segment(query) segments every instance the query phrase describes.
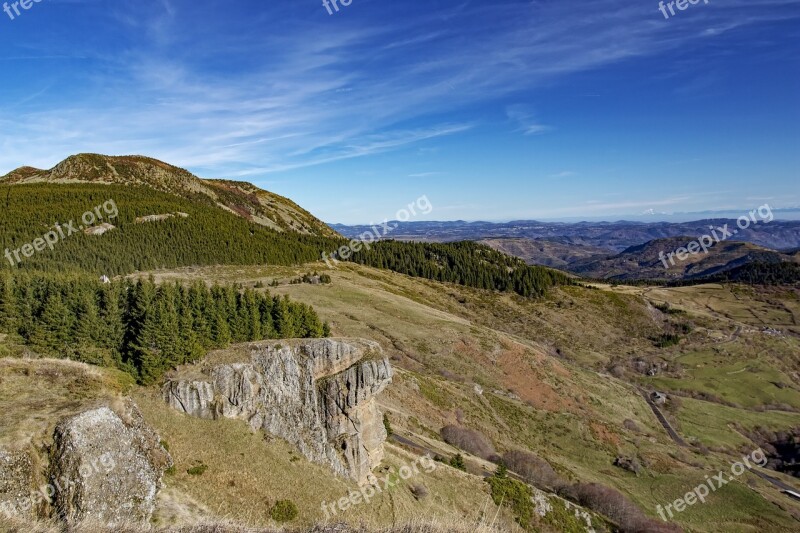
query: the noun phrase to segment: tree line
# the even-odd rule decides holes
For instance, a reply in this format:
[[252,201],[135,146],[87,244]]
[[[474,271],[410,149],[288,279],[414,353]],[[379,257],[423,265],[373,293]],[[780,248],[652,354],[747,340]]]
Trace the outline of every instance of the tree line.
[[[280,232],[257,224],[208,203],[208,197],[201,201],[189,200],[143,187],[115,185],[55,184],[26,184],[0,187],[0,255],[30,242],[51,230],[54,224],[75,221],[75,226],[82,224],[80,217],[88,209],[112,198],[118,207],[118,216],[112,220],[97,220],[112,224],[116,228],[101,235],[88,235],[81,231],[56,244],[53,250],[45,249],[13,267],[0,256],[0,269],[18,268],[31,271],[83,271],[111,277],[135,272],[171,268],[224,264],[250,265],[263,264],[288,266],[318,261],[323,250],[335,248],[340,240],[291,232]],[[172,213],[185,212],[189,217],[174,217],[163,221],[136,223],[137,217]]]
[[711,283],[740,283],[752,285],[800,285],[800,264],[789,262],[776,262],[754,261],[712,275],[686,280],[671,281],[668,286],[681,286]]
[[550,287],[572,284],[571,277],[551,269],[528,265],[521,259],[507,255],[484,245],[470,241],[447,243],[404,242],[388,240],[377,242],[352,254],[350,260],[357,263],[441,282],[449,282],[475,288],[517,293],[526,297],[541,297]]
[[135,281],[125,280],[102,284],[94,277],[76,274],[9,273],[0,271],[0,330],[45,355],[76,360],[101,366],[116,367],[128,372],[143,384],[155,383],[170,368],[198,360],[208,351],[234,343],[277,338],[316,338],[330,335],[329,326],[322,322],[312,307],[261,291],[218,285],[210,287],[200,281],[186,286],[176,283],[156,284],[152,279]]

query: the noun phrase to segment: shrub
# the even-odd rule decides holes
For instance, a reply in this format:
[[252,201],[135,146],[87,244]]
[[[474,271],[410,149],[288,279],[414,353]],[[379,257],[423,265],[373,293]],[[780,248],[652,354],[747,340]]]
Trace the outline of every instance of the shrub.
[[680,336],[676,334],[664,334],[652,338],[652,341],[656,347],[660,348],[664,348],[675,345],[679,344],[680,340]]
[[466,378],[446,369],[440,369],[439,371],[440,375],[450,381],[462,383],[466,382]]
[[429,493],[427,488],[421,484],[415,484],[410,487],[410,490],[415,499],[419,501],[427,497]]
[[637,423],[631,419],[627,419],[623,421],[623,427],[628,430],[631,431],[639,433],[641,431]]
[[451,458],[449,462],[449,465],[459,470],[466,471],[466,466],[462,454],[457,454]]
[[609,518],[618,524],[624,533],[669,533],[682,531],[677,526],[658,520],[651,519],[644,514],[638,506],[617,490],[597,483],[577,483],[564,491],[565,495],[582,505]]
[[449,425],[442,428],[441,433],[442,437],[447,443],[484,459],[488,459],[495,454],[495,450],[491,441],[483,434],[475,430],[455,425]]
[[625,367],[621,365],[618,364],[613,366],[609,369],[609,373],[614,377],[620,379],[625,377]]
[[290,500],[278,500],[270,510],[269,515],[274,521],[282,523],[291,521],[297,517],[299,513],[296,504]]
[[518,450],[511,450],[504,455],[503,460],[503,464],[511,470],[515,472],[527,482],[535,486],[557,491],[568,484],[552,467],[548,462],[529,452]]
[[653,305],[654,307],[660,311],[665,314],[685,314],[684,310],[672,308],[668,302],[664,302],[666,303]]
[[383,424],[385,428],[387,435],[387,437],[391,437],[393,435],[393,431],[390,422],[389,418],[387,413],[383,413]]
[[187,470],[187,474],[194,476],[200,476],[204,474],[207,470],[208,466],[204,464],[202,464],[192,467]]
[[613,463],[616,467],[632,472],[638,476],[642,470],[642,466],[640,462],[637,458],[624,457],[620,456],[615,459]]

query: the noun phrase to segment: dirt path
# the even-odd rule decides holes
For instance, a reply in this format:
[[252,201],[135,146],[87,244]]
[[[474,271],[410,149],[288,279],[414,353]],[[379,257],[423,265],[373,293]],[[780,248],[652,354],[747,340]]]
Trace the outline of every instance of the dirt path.
[[679,435],[674,429],[658,407],[651,399],[649,394],[645,389],[640,389],[640,392],[654,413],[656,417],[675,443],[683,447],[688,447],[688,445]]

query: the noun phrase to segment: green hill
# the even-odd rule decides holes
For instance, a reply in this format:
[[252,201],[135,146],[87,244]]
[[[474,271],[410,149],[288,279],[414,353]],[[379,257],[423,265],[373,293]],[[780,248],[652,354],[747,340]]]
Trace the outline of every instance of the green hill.
[[[19,185],[0,185],[3,208],[0,220],[0,250],[12,252],[54,230],[54,224],[61,224],[64,235],[53,247],[41,250],[18,262],[7,257],[2,262],[4,269],[18,263],[19,268],[52,271],[75,269],[111,276],[141,270],[196,265],[225,264],[264,264],[285,265],[317,260],[323,250],[334,248],[340,241],[332,238],[274,230],[250,221],[201,198],[188,199],[147,187],[134,185],[65,184],[36,183]],[[101,235],[90,235],[81,230],[83,213],[94,212],[95,207],[99,207],[100,218],[93,224],[108,223],[115,227]],[[110,200],[119,214],[112,219],[102,206]],[[168,215],[167,219],[142,223],[142,217]],[[71,220],[76,231],[70,236],[67,225]]]
[[67,158],[51,169],[43,170],[27,166],[19,168],[0,178],[0,182],[8,184],[50,183],[68,184],[72,183],[117,184],[131,186],[142,186],[208,205],[216,205],[248,220],[280,232],[287,231],[326,237],[337,237],[336,233],[325,224],[287,198],[260,189],[250,183],[225,180],[207,180],[199,178],[186,170],[152,158],[141,156],[108,156],[96,154],[78,154]]
[[623,280],[679,280],[702,279],[752,262],[771,263],[797,260],[791,256],[750,243],[738,241],[722,241],[709,247],[707,253],[700,250],[694,254],[686,254],[684,261],[669,255],[697,240],[696,238],[685,236],[651,240],[641,245],[630,247],[619,254],[601,258],[591,258],[570,264],[568,270],[582,276],[596,279]]

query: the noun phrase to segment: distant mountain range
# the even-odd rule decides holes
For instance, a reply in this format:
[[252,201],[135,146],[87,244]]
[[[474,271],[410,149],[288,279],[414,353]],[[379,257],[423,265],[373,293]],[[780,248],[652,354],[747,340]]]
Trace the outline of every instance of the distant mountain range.
[[[443,242],[466,240],[476,240],[504,238],[509,239],[546,239],[550,241],[568,238],[566,244],[595,247],[618,253],[630,247],[642,244],[655,239],[685,236],[697,238],[710,232],[709,226],[718,227],[728,223],[730,228],[736,228],[736,219],[714,218],[681,223],[661,222],[634,222],[628,221],[563,223],[559,222],[515,221],[504,223],[454,221],[438,222],[390,222],[397,227],[386,237],[399,240],[413,240]],[[774,250],[792,250],[800,247],[800,221],[774,220],[770,222],[759,222],[733,236],[731,240],[750,242]],[[351,238],[370,230],[370,226],[331,224],[332,228],[344,236]]]
[[[710,219],[677,223],[661,222],[649,223],[625,221],[609,222],[549,223],[534,221],[517,221],[506,223],[472,222],[391,222],[390,226],[397,226],[387,237],[399,240],[413,240],[443,242],[463,240],[476,240],[493,248],[524,259],[527,263],[552,267],[590,278],[629,280],[640,279],[691,280],[719,274],[750,263],[797,263],[800,243],[800,221],[773,220],[769,222],[758,218],[745,229],[738,229],[735,219]],[[659,254],[666,255],[727,224],[736,233],[711,248],[708,253],[691,255],[688,259],[664,266]],[[342,236],[355,237],[370,229],[365,226],[332,225]]]

